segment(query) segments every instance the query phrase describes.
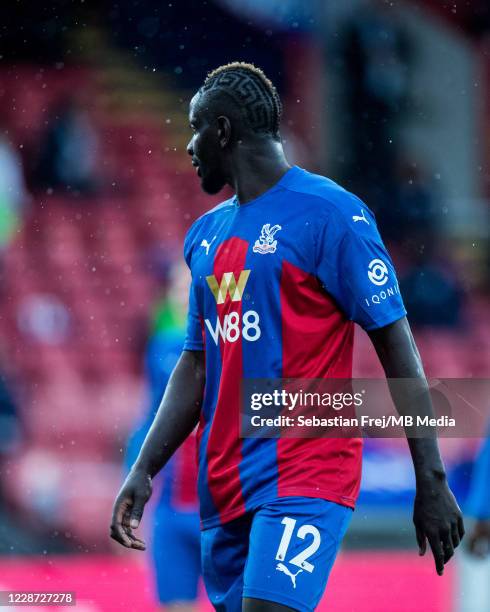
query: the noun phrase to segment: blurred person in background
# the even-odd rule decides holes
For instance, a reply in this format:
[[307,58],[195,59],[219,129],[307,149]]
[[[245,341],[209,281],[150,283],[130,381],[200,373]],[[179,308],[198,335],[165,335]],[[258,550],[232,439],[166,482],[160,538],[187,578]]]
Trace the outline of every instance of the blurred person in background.
[[5,135],[5,131],[0,127],[0,254],[6,248],[15,232],[21,223],[21,218],[26,205],[30,202],[30,196],[25,183],[22,159]]
[[449,265],[442,266],[434,255],[436,245],[432,242],[423,242],[419,243],[418,252],[414,249],[410,263],[410,267],[400,279],[400,286],[410,318],[411,323],[415,326],[424,327],[430,326],[436,328],[453,328],[458,326],[462,323],[463,291]]
[[468,549],[472,555],[480,558],[484,558],[490,554],[490,427],[477,457],[472,474],[469,494],[466,506],[467,514],[475,519],[475,523],[470,531],[468,538]]
[[[211,71],[189,105],[189,122],[193,134],[187,148],[205,193],[216,194],[228,183],[237,194],[201,216],[187,232],[183,253],[192,273],[186,341],[155,418],[139,454],[114,503],[110,535],[123,546],[144,551],[145,543],[135,535],[152,490],[152,481],[198,424],[202,570],[210,600],[217,610],[256,612],[314,609],[320,601],[359,493],[362,443],[360,439],[240,439],[240,383],[243,378],[349,378],[352,374],[354,320],[367,331],[388,377],[415,380],[415,390],[392,394],[400,415],[434,415],[422,365],[398,290],[370,303],[366,297],[397,284],[395,270],[377,230],[374,215],[360,200],[329,179],[290,165],[284,156],[279,129],[282,107],[276,88],[260,69],[238,61]],[[429,543],[439,576],[464,535],[463,518],[448,484],[436,437],[422,438],[407,436],[417,481],[413,518],[421,556]]]
[[436,205],[436,195],[433,183],[429,179],[429,174],[421,163],[410,160],[403,155],[396,168],[395,198],[387,206],[380,210],[377,219],[387,238],[402,244],[400,249],[419,252],[420,248],[432,243],[437,233],[437,225],[438,217]]
[[55,191],[61,189],[69,191],[76,195],[90,196],[95,194],[99,186],[99,177],[97,169],[98,159],[97,151],[98,147],[98,137],[97,132],[82,100],[73,95],[57,103],[53,110],[46,130],[41,141],[35,176],[35,182],[38,187]]
[[3,531],[12,529],[11,517],[12,512],[8,507],[3,490],[3,471],[8,468],[8,462],[18,448],[23,438],[22,426],[18,412],[17,401],[10,382],[4,372],[0,372],[0,377],[0,553],[7,542],[11,542],[11,535]]
[[[197,468],[195,459],[196,447],[195,437],[191,435],[167,464],[156,484],[160,488],[153,510],[150,544],[153,572],[159,602],[163,609],[182,612],[195,610],[200,572],[200,530],[196,488]],[[187,313],[187,301],[190,278],[188,269],[182,262],[170,266],[168,288],[163,299],[156,306],[153,319],[153,327],[146,351],[145,366],[147,385],[147,407],[143,418],[128,441],[125,461],[128,471],[135,461],[154,418],[171,374],[180,356],[184,342]]]
[[[22,430],[15,395],[12,391],[12,386],[4,373],[0,373],[0,461],[2,461],[16,450],[22,439]],[[1,497],[1,488],[0,490],[0,499]]]
[[400,254],[406,261],[408,268],[401,277],[400,285],[411,323],[415,326],[441,328],[454,328],[461,324],[464,294],[449,257],[440,257],[444,235],[439,228],[441,224],[436,205],[437,195],[433,185],[429,179],[429,173],[420,162],[409,161],[408,156],[402,156],[397,168],[394,200],[378,212],[379,225],[396,246]]

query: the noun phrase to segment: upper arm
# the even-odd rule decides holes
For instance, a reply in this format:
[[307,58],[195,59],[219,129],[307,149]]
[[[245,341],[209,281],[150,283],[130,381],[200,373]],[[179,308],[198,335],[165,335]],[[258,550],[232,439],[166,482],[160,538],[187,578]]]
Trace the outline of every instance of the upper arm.
[[180,403],[192,405],[196,408],[196,414],[200,413],[199,412],[204,394],[205,380],[205,356],[204,351],[196,350],[186,350],[184,349],[170,378],[168,388],[179,397]]
[[315,264],[316,274],[327,292],[333,297],[347,318],[356,322],[367,331],[386,326],[405,316],[406,312],[401,296],[393,264],[378,232],[374,216],[360,200],[351,194],[345,193],[338,202],[326,205],[322,215],[317,222],[317,230],[315,238]]
[[404,317],[386,326],[369,331],[368,334],[378,355],[387,377],[396,378],[419,377],[424,375],[422,363],[407,318]]
[[205,371],[205,354],[203,350],[192,350],[184,349],[177,365],[181,365],[182,368],[186,370],[186,374],[190,373],[196,380],[201,381],[204,385]]
[[[192,277],[189,289],[188,311],[186,333],[184,343],[184,350],[189,351],[204,351],[202,316],[200,316],[199,307],[194,282]],[[193,224],[187,234],[184,243],[184,258],[192,274],[192,254],[197,238],[197,233],[199,226],[199,220]]]

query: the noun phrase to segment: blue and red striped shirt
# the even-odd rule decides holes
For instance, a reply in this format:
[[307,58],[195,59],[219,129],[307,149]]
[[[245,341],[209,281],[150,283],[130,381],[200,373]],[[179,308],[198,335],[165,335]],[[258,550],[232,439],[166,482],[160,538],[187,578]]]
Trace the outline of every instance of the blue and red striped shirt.
[[296,166],[288,171],[277,184],[254,200],[240,205],[236,198],[229,199],[202,216],[192,225],[185,239],[184,254],[192,274],[187,332],[183,350],[205,350],[206,382],[198,434],[199,475],[198,488],[202,526],[208,528],[234,519],[268,501],[285,496],[319,497],[354,508],[360,485],[362,441],[358,439],[239,439],[241,379],[249,378],[351,378],[355,321],[367,330],[382,327],[406,315],[392,262],[377,231],[374,216],[362,201],[327,178],[312,174]]

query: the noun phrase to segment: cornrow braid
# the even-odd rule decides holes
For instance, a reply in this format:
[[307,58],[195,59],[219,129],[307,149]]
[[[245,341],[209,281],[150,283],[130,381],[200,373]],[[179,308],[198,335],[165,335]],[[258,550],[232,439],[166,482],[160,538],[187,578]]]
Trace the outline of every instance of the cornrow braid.
[[214,69],[208,74],[200,92],[226,92],[243,110],[249,126],[256,132],[270,132],[274,137],[279,138],[279,126],[282,113],[282,105],[277,90],[261,69],[250,63],[240,62],[233,62]]

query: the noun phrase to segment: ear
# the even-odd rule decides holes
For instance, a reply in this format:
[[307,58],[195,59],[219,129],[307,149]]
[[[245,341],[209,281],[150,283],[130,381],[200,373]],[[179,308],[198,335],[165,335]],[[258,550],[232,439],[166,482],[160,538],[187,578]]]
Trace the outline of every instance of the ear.
[[230,120],[225,116],[220,116],[217,118],[218,132],[218,137],[219,143],[221,148],[225,148],[230,142],[231,138],[231,133],[232,133]]

